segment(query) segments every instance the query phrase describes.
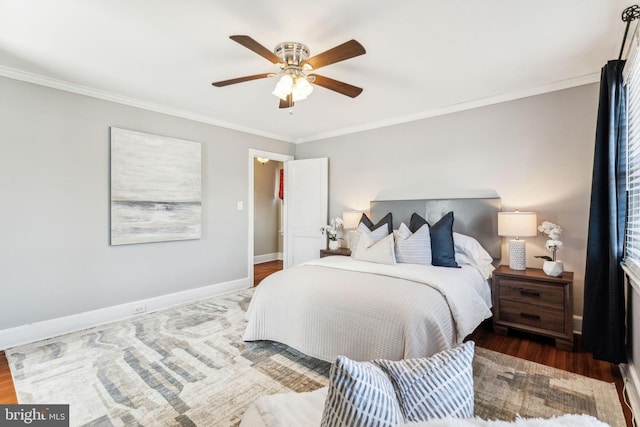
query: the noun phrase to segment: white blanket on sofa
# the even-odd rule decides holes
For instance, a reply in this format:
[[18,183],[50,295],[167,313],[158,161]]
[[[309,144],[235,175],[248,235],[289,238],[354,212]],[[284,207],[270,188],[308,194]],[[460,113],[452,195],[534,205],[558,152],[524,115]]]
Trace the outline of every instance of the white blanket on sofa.
[[[260,397],[245,411],[240,427],[277,427],[320,426],[327,392],[327,387],[304,393],[283,393]],[[405,424],[411,427],[605,427],[609,425],[589,415],[566,414],[562,416],[546,419],[526,419],[518,418],[512,422],[504,421],[475,419],[454,419],[450,418],[425,422]]]
[[567,414],[561,416],[545,419],[538,418],[532,419],[519,418],[511,422],[505,421],[474,419],[454,419],[450,418],[425,422],[405,424],[408,427],[608,427],[609,425],[589,415],[581,414]]

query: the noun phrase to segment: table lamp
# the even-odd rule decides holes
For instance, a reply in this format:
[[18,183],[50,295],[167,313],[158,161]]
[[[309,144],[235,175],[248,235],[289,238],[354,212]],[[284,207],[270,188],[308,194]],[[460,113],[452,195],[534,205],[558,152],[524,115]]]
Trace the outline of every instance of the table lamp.
[[498,236],[515,237],[515,239],[511,239],[509,243],[509,267],[514,270],[526,270],[526,260],[525,241],[520,239],[520,237],[531,237],[537,235],[537,217],[535,212],[522,212],[517,211],[513,212],[498,212]]
[[353,233],[354,235],[355,230],[358,226],[360,220],[362,216],[362,212],[353,210],[349,211],[343,213],[342,217],[343,221],[343,228],[347,235],[347,242],[349,249],[351,246],[351,238]]

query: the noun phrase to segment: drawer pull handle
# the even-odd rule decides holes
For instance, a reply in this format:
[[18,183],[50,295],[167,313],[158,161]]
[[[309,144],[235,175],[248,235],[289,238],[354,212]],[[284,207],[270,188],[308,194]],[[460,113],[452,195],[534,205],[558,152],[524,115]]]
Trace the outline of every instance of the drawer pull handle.
[[520,289],[521,296],[522,295],[535,297],[539,297],[540,295],[540,293],[539,292],[526,289]]
[[520,313],[520,316],[524,318],[535,320],[541,320],[541,319],[540,315],[534,314],[524,313]]

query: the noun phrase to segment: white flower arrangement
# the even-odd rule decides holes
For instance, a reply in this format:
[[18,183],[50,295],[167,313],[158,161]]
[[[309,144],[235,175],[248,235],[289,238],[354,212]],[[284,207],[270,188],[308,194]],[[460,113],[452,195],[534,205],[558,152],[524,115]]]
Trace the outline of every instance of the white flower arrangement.
[[548,221],[544,221],[538,228],[539,231],[548,235],[548,239],[545,244],[548,251],[552,252],[552,257],[546,256],[535,256],[538,258],[544,259],[548,261],[556,261],[556,250],[563,248],[563,242],[559,240],[562,229],[561,227],[553,223]]
[[330,224],[323,227],[323,232],[326,233],[330,241],[337,241],[339,237],[339,234],[343,228],[343,220],[340,218],[334,218],[330,220]]

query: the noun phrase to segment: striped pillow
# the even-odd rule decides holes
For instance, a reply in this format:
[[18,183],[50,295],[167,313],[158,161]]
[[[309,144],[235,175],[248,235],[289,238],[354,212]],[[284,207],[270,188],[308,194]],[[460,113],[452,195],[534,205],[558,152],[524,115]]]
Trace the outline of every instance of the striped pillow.
[[396,426],[404,421],[393,384],[381,368],[370,362],[356,362],[344,356],[339,356],[330,370],[328,391],[323,412],[321,427],[376,426],[384,427],[389,426]]
[[[374,242],[378,242],[388,235],[389,235],[387,226],[385,224],[373,230],[369,230],[365,224],[360,223],[357,228],[355,234],[351,237],[350,246],[352,249],[357,248],[359,240],[362,235],[366,235],[370,237]],[[353,250],[352,255],[353,257]]]
[[474,354],[474,342],[470,341],[452,349],[443,351],[429,358],[408,359],[397,361],[378,360],[373,362],[385,370],[394,382],[404,417],[406,422],[415,422],[447,417],[466,418],[474,417],[474,396],[472,363]]
[[416,213],[413,213],[410,220],[409,228],[413,233],[425,224],[429,225],[431,248],[432,265],[437,266],[460,268],[455,260],[455,249],[452,229],[454,221],[454,213],[450,211],[434,224],[429,224],[426,220]]
[[411,263],[416,264],[431,265],[431,243],[429,227],[427,224],[423,225],[414,234],[410,230],[403,222],[396,233],[395,248],[397,262],[402,263]]

